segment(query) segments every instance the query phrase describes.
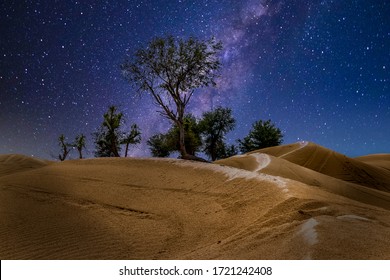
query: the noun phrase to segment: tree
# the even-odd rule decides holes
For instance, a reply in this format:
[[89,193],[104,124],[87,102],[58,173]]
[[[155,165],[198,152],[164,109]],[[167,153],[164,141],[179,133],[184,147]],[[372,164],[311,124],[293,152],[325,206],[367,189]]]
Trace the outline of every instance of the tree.
[[[183,126],[186,137],[185,138],[185,144],[188,155],[195,156],[197,151],[199,151],[202,144],[200,133],[198,127],[198,123],[195,117],[191,114],[187,114],[183,119]],[[180,151],[180,131],[179,126],[175,125],[167,132],[167,145],[171,148],[171,152],[176,151]]]
[[123,123],[123,112],[117,112],[117,106],[110,106],[107,112],[103,116],[103,122],[99,130],[93,134],[95,139],[95,143],[96,147],[95,156],[100,157],[120,157],[120,149],[121,137],[123,133],[120,130],[120,128]]
[[82,149],[86,147],[86,143],[85,141],[86,139],[85,135],[81,134],[76,136],[75,141],[73,145],[73,147],[74,147],[78,150],[79,154],[79,158],[82,159]]
[[182,158],[189,158],[185,143],[185,136],[184,121],[185,109],[194,93],[196,89],[216,84],[214,80],[217,76],[220,68],[220,62],[217,55],[222,48],[221,42],[217,42],[214,38],[207,40],[201,40],[191,37],[187,40],[179,39],[169,36],[164,38],[156,38],[150,42],[147,46],[136,51],[135,55],[126,61],[121,66],[122,72],[129,82],[135,86],[139,94],[146,93],[151,95],[155,101],[156,105],[160,107],[158,111],[161,115],[171,120],[179,128],[179,141],[180,151]]
[[111,157],[112,155],[110,150],[110,146],[106,138],[106,133],[107,133],[103,127],[101,126],[96,132],[92,133],[93,139],[94,137],[95,149],[95,154],[94,152],[95,157]]
[[224,144],[225,135],[229,132],[234,129],[235,125],[235,120],[232,115],[232,110],[229,108],[225,108],[219,107],[214,110],[209,112],[205,112],[202,119],[199,123],[199,128],[203,137],[204,145],[204,151],[211,159],[213,161],[220,158],[226,157],[227,152],[227,148],[225,142]]
[[153,157],[167,157],[170,155],[171,151],[171,147],[168,146],[167,141],[167,135],[165,134],[160,133],[160,134],[153,135],[147,142],[147,143],[150,148]]
[[69,147],[73,146],[72,145],[68,143],[65,142],[65,136],[62,134],[61,134],[58,139],[60,147],[61,147],[61,154],[59,154],[58,158],[60,161],[64,161],[68,155],[70,151]]
[[234,145],[228,145],[224,142],[218,142],[217,145],[217,153],[216,151],[217,156],[216,159],[221,159],[231,157],[238,154],[237,147]]
[[121,144],[122,144],[126,145],[125,152],[125,157],[127,157],[128,153],[129,145],[132,144],[139,144],[141,141],[141,132],[138,127],[137,124],[132,124],[130,132],[122,138]]
[[[172,152],[176,151],[180,151],[180,134],[178,126],[174,125],[166,134],[158,134],[153,136],[149,139],[147,143],[150,147],[153,156],[160,157],[165,157],[169,156]],[[195,117],[191,114],[187,114],[184,118],[183,121],[185,133],[186,134],[185,141],[186,148],[188,155],[193,156],[199,151],[202,144],[200,133],[197,121]]]
[[268,147],[280,145],[283,141],[283,136],[281,130],[271,123],[271,120],[264,121],[260,120],[255,122],[252,126],[252,128],[247,136],[242,140],[238,140],[239,144],[239,148],[242,153],[246,153],[251,151]]

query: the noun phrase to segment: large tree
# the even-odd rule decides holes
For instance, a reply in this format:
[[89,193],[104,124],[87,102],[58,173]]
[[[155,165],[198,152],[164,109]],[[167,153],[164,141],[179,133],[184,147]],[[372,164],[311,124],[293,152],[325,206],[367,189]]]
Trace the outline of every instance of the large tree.
[[121,65],[122,72],[129,82],[136,87],[138,94],[146,93],[151,95],[156,103],[160,108],[158,111],[161,115],[171,120],[179,129],[179,139],[180,151],[182,158],[191,158],[188,154],[185,144],[185,135],[184,122],[185,110],[196,89],[216,84],[214,80],[217,77],[220,64],[218,53],[222,48],[222,44],[213,38],[206,40],[201,40],[191,37],[186,40],[170,36],[166,37],[153,39],[146,47],[140,49],[132,56]]
[[[227,133],[234,129],[235,125],[235,120],[232,115],[232,110],[228,108],[217,107],[215,110],[203,113],[203,117],[199,123],[199,128],[203,137],[204,145],[204,151],[211,159],[213,161],[220,158],[226,157],[227,154],[231,154],[227,150],[228,148],[224,141]],[[229,147],[230,151],[234,151],[234,147]]]
[[274,125],[270,120],[264,121],[260,120],[255,122],[252,126],[252,128],[247,136],[242,139],[244,140],[238,140],[239,144],[239,148],[242,153],[246,153],[251,151],[268,147],[280,145],[283,141],[283,136],[281,130]]
[[107,112],[103,116],[103,121],[99,130],[94,133],[95,143],[96,147],[95,156],[100,157],[120,157],[120,146],[122,134],[120,128],[123,123],[123,113],[117,111],[117,106],[110,106]]

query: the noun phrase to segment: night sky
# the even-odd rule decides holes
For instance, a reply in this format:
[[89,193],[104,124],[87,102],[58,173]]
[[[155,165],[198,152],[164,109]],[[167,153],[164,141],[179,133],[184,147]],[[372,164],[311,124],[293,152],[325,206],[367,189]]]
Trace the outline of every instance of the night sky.
[[[18,153],[50,159],[59,153],[57,138],[62,132],[71,142],[77,134],[83,133],[87,136],[89,157],[93,156],[94,147],[91,133],[98,128],[109,105],[115,104],[126,114],[126,128],[134,122],[141,126],[143,143],[130,149],[133,156],[151,156],[145,141],[153,134],[166,131],[171,124],[159,116],[149,96],[141,98],[134,95],[132,88],[122,76],[119,66],[128,54],[143,46],[154,37],[172,34],[181,37],[195,36],[204,39],[214,36],[223,42],[221,78],[217,82],[217,87],[198,90],[191,101],[188,110],[197,116],[217,106],[231,107],[238,126],[227,138],[230,143],[246,136],[253,122],[260,119],[271,119],[284,133],[284,144],[304,140],[312,141],[350,156],[356,156],[373,153],[390,153],[390,2],[386,0],[343,1],[291,0],[280,1],[246,0],[208,0],[82,1],[5,1],[0,3],[0,154]],[[77,153],[72,153],[71,158],[77,158]]]

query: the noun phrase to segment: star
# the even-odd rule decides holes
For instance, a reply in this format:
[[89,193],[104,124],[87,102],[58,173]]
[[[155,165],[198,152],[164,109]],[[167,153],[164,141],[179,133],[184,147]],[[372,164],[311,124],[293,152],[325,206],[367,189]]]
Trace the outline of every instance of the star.
[[389,17],[390,7],[386,1],[314,1],[260,0],[194,1],[179,0],[175,1],[126,1],[107,4],[99,1],[93,3],[60,1],[54,6],[49,2],[28,1],[25,6],[8,1],[0,7],[0,25],[2,37],[0,44],[0,153],[24,153],[46,158],[57,151],[57,137],[63,133],[70,139],[81,133],[87,135],[88,149],[92,158],[94,148],[92,134],[101,125],[103,113],[114,103],[125,113],[127,127],[136,122],[142,131],[142,143],[131,151],[133,156],[150,156],[146,140],[154,134],[167,131],[171,124],[159,116],[150,98],[135,96],[130,85],[122,78],[119,66],[127,53],[144,46],[154,37],[171,34],[178,37],[196,36],[203,39],[214,36],[223,42],[224,47],[221,53],[222,71],[216,87],[197,91],[187,110],[197,116],[218,106],[230,107],[239,126],[226,137],[234,144],[236,139],[245,137],[254,121],[271,118],[285,133],[284,143],[294,142],[299,139],[312,141],[350,156],[389,152],[390,124],[390,57],[388,51],[390,47]]

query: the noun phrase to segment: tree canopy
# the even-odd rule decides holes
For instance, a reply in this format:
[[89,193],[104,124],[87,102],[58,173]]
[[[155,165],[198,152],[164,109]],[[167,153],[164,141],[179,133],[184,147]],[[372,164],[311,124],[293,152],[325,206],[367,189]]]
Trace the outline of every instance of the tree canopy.
[[76,136],[75,141],[73,145],[73,147],[77,149],[79,153],[79,159],[81,159],[83,158],[82,153],[83,148],[87,147],[86,146],[86,136],[83,134],[81,134]]
[[246,153],[251,151],[268,147],[280,145],[283,141],[283,136],[281,130],[274,125],[270,120],[265,121],[259,120],[254,123],[251,130],[250,130],[248,135],[241,140],[238,140],[239,144],[239,148],[242,153]]
[[129,148],[129,145],[139,144],[141,141],[141,132],[137,124],[132,124],[131,127],[130,131],[128,134],[124,134],[121,140],[121,144],[124,144],[125,146],[125,157],[127,157]]
[[123,112],[118,111],[117,106],[110,106],[107,111],[103,116],[103,121],[101,125],[97,131],[93,133],[95,145],[95,157],[120,157],[121,145],[125,145],[125,157],[127,157],[129,149],[129,145],[137,144],[141,142],[141,132],[137,124],[132,124],[128,133],[123,132],[123,127],[125,123],[124,116]]
[[118,111],[117,106],[110,106],[107,112],[103,116],[103,121],[99,130],[94,133],[95,143],[96,148],[95,152],[95,156],[100,157],[119,157],[121,148],[120,146],[121,136],[122,132],[121,132],[120,128],[123,123],[123,113]]
[[166,134],[159,133],[150,137],[148,141],[147,142],[147,146],[148,144],[150,150],[153,157],[168,157],[171,153],[172,149],[169,145]]
[[[152,155],[156,157],[165,157],[169,156],[173,152],[180,151],[180,140],[179,129],[177,125],[173,125],[165,134],[162,133],[152,136],[147,142],[150,148]],[[189,155],[194,156],[197,154],[195,153],[199,151],[202,144],[198,123],[195,117],[191,114],[187,114],[184,118],[184,129],[186,134],[185,141],[186,148]]]
[[146,93],[151,95],[159,108],[158,111],[161,115],[171,120],[179,128],[179,145],[182,158],[186,158],[188,154],[185,143],[185,134],[184,123],[185,109],[194,93],[196,89],[211,85],[215,85],[215,79],[218,75],[218,71],[220,68],[220,62],[217,54],[222,48],[222,44],[213,38],[206,40],[202,40],[191,37],[186,40],[171,36],[166,37],[156,38],[149,42],[147,46],[138,50],[127,59],[121,66],[122,73],[132,85],[136,88],[136,92],[141,94]]
[[[200,120],[197,120],[192,114],[187,114],[184,119],[184,127],[186,135],[185,142],[187,149],[189,155],[196,156],[197,153],[204,152],[212,161],[237,154],[237,148],[233,145],[228,146],[225,142],[225,135],[235,127],[235,120],[232,116],[230,108],[225,108],[219,107],[212,111],[205,112]],[[173,152],[180,151],[179,142],[179,132],[178,128],[175,124],[166,134],[161,133],[153,136],[147,142],[150,148],[152,155],[158,157],[167,157]]]
[[203,137],[204,149],[203,151],[214,161],[221,158],[226,157],[227,151],[227,147],[224,141],[227,133],[234,129],[235,125],[235,120],[232,115],[232,110],[228,108],[217,107],[215,110],[204,113],[199,123],[199,128]]

